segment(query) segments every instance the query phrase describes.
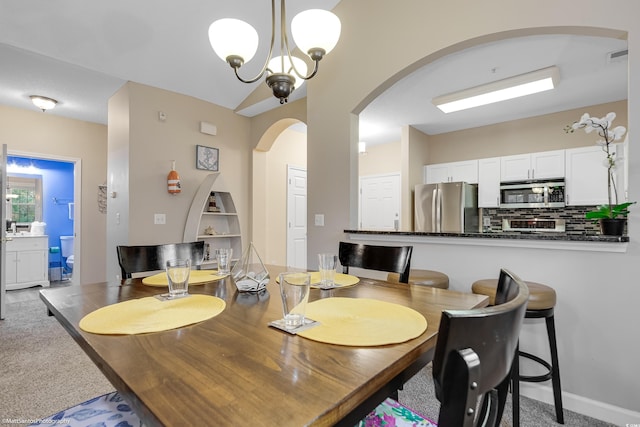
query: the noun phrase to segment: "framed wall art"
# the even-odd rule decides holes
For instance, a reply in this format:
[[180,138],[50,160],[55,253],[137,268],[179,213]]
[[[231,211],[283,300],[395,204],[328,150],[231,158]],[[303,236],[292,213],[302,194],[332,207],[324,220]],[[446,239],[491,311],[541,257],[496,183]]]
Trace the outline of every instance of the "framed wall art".
[[196,145],[196,165],[197,169],[212,171],[216,172],[219,171],[219,150],[215,148],[198,145]]

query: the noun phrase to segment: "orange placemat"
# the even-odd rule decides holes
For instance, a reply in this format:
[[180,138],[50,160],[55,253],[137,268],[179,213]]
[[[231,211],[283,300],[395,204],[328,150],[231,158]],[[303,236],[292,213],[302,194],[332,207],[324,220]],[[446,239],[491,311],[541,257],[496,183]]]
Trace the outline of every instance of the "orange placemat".
[[377,346],[404,342],[419,336],[427,329],[427,322],[423,315],[412,309],[401,305],[373,299],[333,297],[317,300],[307,304],[305,316],[319,322],[318,326],[299,332],[298,335],[317,341],[333,344],[349,346]]
[[217,297],[206,295],[194,294],[186,297],[169,300],[161,300],[154,297],[148,297],[126,301],[103,307],[88,314],[80,320],[79,325],[82,330],[97,334],[137,334],[163,331],[177,328],[206,320],[220,314],[224,309],[226,305],[225,301]]
[[[218,275],[216,270],[191,270],[189,277],[189,284],[192,285],[204,284],[209,282],[219,280],[229,275],[228,274],[222,275]],[[142,283],[149,286],[164,287],[168,287],[168,281],[166,273],[162,272],[142,279]]]

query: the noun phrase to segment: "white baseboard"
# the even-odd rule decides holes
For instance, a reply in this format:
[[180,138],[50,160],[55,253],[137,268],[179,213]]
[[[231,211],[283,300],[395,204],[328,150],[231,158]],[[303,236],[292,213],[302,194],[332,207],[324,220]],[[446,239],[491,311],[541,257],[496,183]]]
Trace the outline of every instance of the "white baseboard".
[[[630,410],[606,403],[590,399],[563,391],[562,396],[563,408],[578,413],[619,426],[636,425],[640,425],[640,412]],[[521,382],[520,387],[521,395],[546,403],[553,405],[554,403],[552,388],[536,384]]]

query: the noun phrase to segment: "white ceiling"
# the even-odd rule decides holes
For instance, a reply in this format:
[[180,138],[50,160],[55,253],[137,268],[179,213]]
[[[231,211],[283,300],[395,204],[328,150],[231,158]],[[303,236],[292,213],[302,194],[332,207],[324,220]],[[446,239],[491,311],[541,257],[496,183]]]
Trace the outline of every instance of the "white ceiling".
[[[372,144],[400,140],[401,127],[408,124],[429,135],[476,127],[598,104],[627,99],[627,60],[626,56],[617,61],[608,62],[608,53],[627,49],[627,42],[619,39],[564,35],[546,35],[515,38],[467,49],[445,57],[420,69],[395,84],[370,104],[360,115],[360,140]],[[560,79],[557,88],[550,91],[472,109],[446,114],[435,107],[431,101],[435,97],[548,67],[555,65],[560,69]]]
[[[222,17],[235,17],[251,23],[261,36],[258,55],[241,69],[242,76],[252,77],[262,65],[270,35],[270,1],[264,0],[220,1],[118,0],[102,1],[42,0],[0,1],[0,104],[36,111],[28,96],[36,93],[59,100],[59,106],[45,113],[106,124],[108,99],[128,80],[195,97],[234,110],[262,81],[247,85],[236,80],[230,67],[216,56],[210,47],[207,33],[210,23]],[[608,64],[605,54],[627,48],[625,40],[571,36],[534,36],[490,44],[456,53],[423,68],[394,85],[365,109],[361,115],[360,139],[372,144],[399,140],[401,126],[409,124],[430,135],[623,99],[627,97],[627,60]],[[560,67],[560,85],[557,90],[471,110],[444,115],[431,104],[431,99],[436,96],[545,67],[551,65]],[[289,20],[298,12],[311,8],[332,9],[340,0],[297,0],[287,3],[287,16]],[[278,107],[279,101],[274,98],[239,113],[250,116]],[[305,84],[289,98],[293,101],[306,95]],[[323,61],[330,61],[330,53]]]

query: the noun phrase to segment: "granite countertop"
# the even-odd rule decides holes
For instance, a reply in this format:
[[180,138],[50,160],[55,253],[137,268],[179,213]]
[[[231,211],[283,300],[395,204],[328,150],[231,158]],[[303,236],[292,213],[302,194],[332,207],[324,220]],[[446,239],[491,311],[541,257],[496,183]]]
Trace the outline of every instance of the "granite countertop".
[[406,236],[442,237],[465,238],[503,239],[524,240],[568,241],[579,242],[609,242],[614,243],[625,242],[629,242],[629,236],[608,236],[596,234],[592,235],[584,234],[572,234],[557,232],[552,233],[550,232],[504,232],[500,231],[469,233],[441,233],[402,231],[362,230],[350,230],[348,229],[343,232],[353,234],[368,234]]

